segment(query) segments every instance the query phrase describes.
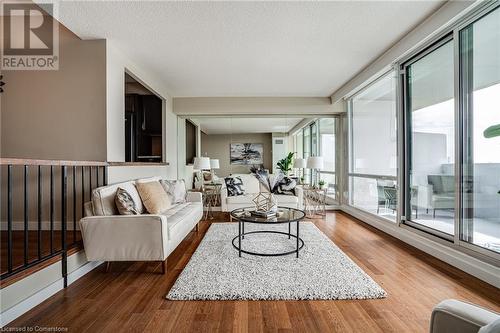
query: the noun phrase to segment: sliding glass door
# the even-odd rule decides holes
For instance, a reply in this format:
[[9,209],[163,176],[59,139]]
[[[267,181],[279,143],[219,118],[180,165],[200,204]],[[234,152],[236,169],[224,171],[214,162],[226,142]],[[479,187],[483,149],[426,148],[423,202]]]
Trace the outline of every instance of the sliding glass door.
[[340,183],[348,189],[348,204],[352,211],[363,211],[396,222],[397,226],[441,242],[467,253],[500,264],[500,2],[485,2],[461,20],[455,23],[432,40],[402,59],[386,74],[365,84],[347,98],[348,116],[348,161],[344,164],[348,169],[346,181],[343,176]]
[[415,226],[450,239],[454,233],[456,200],[455,163],[455,115],[454,92],[454,46],[451,36],[444,39],[411,60],[404,65],[406,94],[405,99],[406,139],[407,162],[406,169],[406,191],[408,199],[406,203],[406,222]]
[[353,96],[350,100],[349,107],[349,136],[350,140],[349,163],[349,204],[355,207],[387,219],[396,222],[398,204],[397,199],[397,164],[396,75],[395,71],[390,72]]
[[464,150],[462,166],[462,219],[460,225],[460,240],[494,252],[500,252],[500,8],[497,9],[464,28],[459,32],[460,44],[460,70],[462,74],[461,88],[463,119],[462,145]]
[[500,250],[500,8],[479,13],[467,23],[456,29],[450,34],[405,62],[401,64],[403,89],[404,143],[404,200],[403,223],[451,241],[457,245],[498,257]]

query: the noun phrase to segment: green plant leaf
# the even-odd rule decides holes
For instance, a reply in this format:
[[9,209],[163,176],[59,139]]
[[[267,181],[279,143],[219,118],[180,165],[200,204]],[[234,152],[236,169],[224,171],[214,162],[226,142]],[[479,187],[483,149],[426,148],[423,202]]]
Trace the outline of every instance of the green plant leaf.
[[496,124],[498,125],[493,125],[487,128],[483,133],[484,137],[487,138],[491,138],[500,136],[500,124]]

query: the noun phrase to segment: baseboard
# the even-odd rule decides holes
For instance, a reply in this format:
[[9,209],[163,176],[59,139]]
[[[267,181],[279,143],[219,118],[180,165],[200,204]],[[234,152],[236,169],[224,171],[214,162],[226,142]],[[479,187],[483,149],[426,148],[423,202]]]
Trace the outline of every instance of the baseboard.
[[497,276],[500,276],[500,268],[471,256],[452,247],[422,236],[417,233],[408,230],[386,220],[372,216],[371,214],[363,212],[348,206],[342,206],[341,210],[350,215],[422,251],[447,263],[481,280],[500,289],[500,281]]
[[[0,320],[0,328],[6,325],[57,293],[58,292],[64,289],[64,282],[62,277],[56,281],[29,297],[1,313]],[[97,262],[88,262],[72,272],[68,274],[68,286],[74,282],[100,265],[103,262],[99,261]]]

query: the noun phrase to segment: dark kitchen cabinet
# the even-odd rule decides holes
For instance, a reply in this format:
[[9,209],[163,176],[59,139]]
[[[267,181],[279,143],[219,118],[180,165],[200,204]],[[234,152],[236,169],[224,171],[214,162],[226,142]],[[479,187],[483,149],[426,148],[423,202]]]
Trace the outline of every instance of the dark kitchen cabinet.
[[154,95],[127,94],[125,97],[125,117],[126,161],[131,162],[162,162],[162,100]]

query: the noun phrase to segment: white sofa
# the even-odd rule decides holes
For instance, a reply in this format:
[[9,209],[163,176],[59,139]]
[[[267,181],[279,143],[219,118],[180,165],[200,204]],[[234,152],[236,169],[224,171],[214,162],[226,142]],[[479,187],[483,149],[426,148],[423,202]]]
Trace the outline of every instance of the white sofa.
[[116,190],[120,187],[134,192],[136,182],[159,180],[159,178],[148,178],[100,187],[93,190],[91,202],[85,203],[85,217],[80,220],[80,225],[86,256],[89,261],[163,261],[163,272],[165,272],[165,262],[167,257],[179,244],[193,228],[197,226],[203,215],[203,210],[201,193],[188,192],[185,203],[173,205],[170,209],[158,215],[154,215],[145,213],[140,215],[119,215],[114,201]]
[[[228,196],[227,188],[224,181],[222,182],[221,195],[221,210],[225,212],[230,212],[235,209],[254,206],[253,200],[258,194],[260,190],[259,187],[259,182],[253,174],[233,174],[232,177],[240,177],[242,180],[245,194],[238,196]],[[301,209],[303,209],[303,191],[301,187],[296,187],[295,190],[296,195],[282,195],[276,194],[275,197],[279,206]]]

